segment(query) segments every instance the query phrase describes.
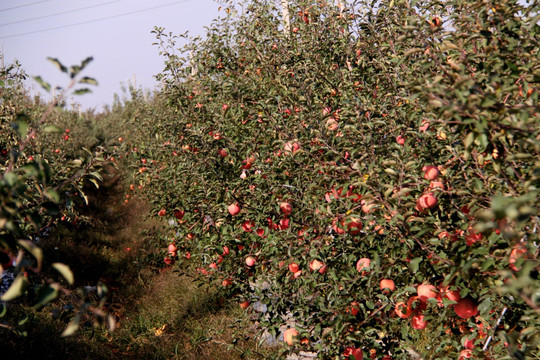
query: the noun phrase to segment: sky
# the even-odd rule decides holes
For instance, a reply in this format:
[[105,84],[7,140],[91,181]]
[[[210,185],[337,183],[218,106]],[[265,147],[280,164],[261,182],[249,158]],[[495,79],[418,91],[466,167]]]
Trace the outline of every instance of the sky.
[[[210,0],[7,0],[0,0],[0,48],[6,65],[17,59],[29,76],[40,76],[53,86],[66,87],[69,82],[68,76],[60,72],[46,57],[56,58],[66,66],[78,65],[90,55],[94,59],[83,72],[81,76],[89,76],[98,80],[98,86],[91,86],[92,93],[74,97],[68,104],[75,102],[81,104],[83,110],[94,109],[100,112],[106,104],[112,105],[115,93],[122,97],[122,87],[127,88],[134,80],[137,88],[153,90],[158,84],[153,77],[164,68],[164,58],[159,55],[159,47],[151,45],[157,40],[151,32],[155,26],[164,27],[166,33],[181,34],[187,31],[193,36],[206,34],[205,27],[221,14],[218,10],[220,1]],[[38,84],[32,79],[27,84],[32,94],[41,90]]]

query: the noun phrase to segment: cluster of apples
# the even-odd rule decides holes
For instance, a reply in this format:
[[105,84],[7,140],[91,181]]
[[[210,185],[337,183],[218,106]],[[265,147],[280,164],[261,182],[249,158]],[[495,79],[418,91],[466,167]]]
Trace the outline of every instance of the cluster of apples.
[[428,209],[432,209],[437,205],[438,201],[437,199],[431,191],[436,188],[444,189],[444,184],[440,181],[436,181],[440,174],[439,169],[435,166],[431,165],[429,166],[424,166],[422,170],[424,171],[424,178],[431,181],[429,187],[429,191],[423,195],[417,200],[416,207],[416,211],[422,212]]
[[423,312],[427,307],[429,299],[435,299],[439,306],[443,306],[442,297],[457,303],[452,305],[457,316],[463,319],[468,319],[478,314],[478,309],[475,301],[469,298],[461,298],[459,290],[449,290],[448,287],[439,289],[432,285],[428,284],[420,284],[417,288],[417,295],[409,298],[407,302],[398,302],[395,306],[395,312],[398,317],[405,319],[412,316],[411,322],[414,329],[425,329],[428,323],[425,319]]

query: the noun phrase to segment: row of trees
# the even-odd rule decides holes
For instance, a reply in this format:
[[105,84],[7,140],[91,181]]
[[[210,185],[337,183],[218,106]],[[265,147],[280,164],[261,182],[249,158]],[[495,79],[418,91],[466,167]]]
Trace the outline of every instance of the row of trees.
[[343,9],[328,1],[289,1],[289,31],[283,31],[282,4],[260,0],[236,6],[225,1],[225,16],[212,23],[205,39],[193,39],[183,49],[175,49],[178,37],[157,27],[155,32],[166,66],[158,78],[165,84],[157,107],[137,107],[132,137],[134,177],[151,195],[156,215],[169,220],[171,233],[162,241],[167,264],[197,272],[202,279],[219,283],[225,296],[234,298],[245,307],[254,302],[267,306],[258,325],[277,337],[288,329],[286,351],[313,350],[322,358],[371,356],[375,358],[409,358],[414,353],[426,358],[522,358],[538,352],[538,176],[539,172],[538,81],[538,4],[521,4],[516,1],[393,1],[388,4],[358,0]]
[[[77,330],[82,319],[96,325],[108,317],[102,309],[107,287],[99,285],[96,294],[75,281],[75,275],[69,266],[61,262],[52,262],[44,256],[43,245],[55,231],[57,225],[61,223],[76,226],[87,220],[82,211],[88,204],[87,190],[99,187],[105,166],[111,166],[114,155],[114,149],[104,129],[96,127],[90,114],[81,115],[63,108],[65,99],[64,95],[87,93],[90,89],[80,86],[97,85],[96,81],[89,77],[82,77],[81,72],[93,58],[87,58],[80,64],[68,68],[56,59],[49,58],[52,63],[69,76],[69,85],[47,104],[38,98],[31,99],[22,83],[27,76],[17,62],[0,69],[0,88],[2,99],[0,106],[0,326],[3,331],[12,331],[22,336],[27,336],[23,326],[27,322],[32,309],[39,310],[59,299],[55,304],[59,316],[66,320],[65,336],[73,334]],[[46,91],[59,93],[60,88],[54,88],[41,77],[34,78]]]

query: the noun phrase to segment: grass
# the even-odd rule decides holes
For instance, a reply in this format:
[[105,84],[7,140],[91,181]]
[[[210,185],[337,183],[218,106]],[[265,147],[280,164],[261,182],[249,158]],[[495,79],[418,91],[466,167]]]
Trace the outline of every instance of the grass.
[[110,290],[106,307],[107,311],[115,317],[118,325],[113,333],[109,333],[103,325],[83,327],[73,336],[64,338],[60,337],[68,319],[51,317],[51,313],[62,309],[62,300],[39,311],[23,306],[11,306],[10,313],[28,313],[28,320],[23,328],[29,335],[24,337],[2,330],[0,348],[3,358],[32,359],[208,359],[232,360],[237,359],[262,359],[272,356],[273,349],[259,347],[254,339],[240,335],[237,330],[248,328],[251,324],[237,304],[225,304],[218,299],[211,285],[200,286],[190,278],[175,271],[160,269],[159,259],[163,257],[163,250],[156,248],[158,234],[163,230],[161,222],[152,218],[144,219],[149,210],[148,205],[136,196],[124,205],[125,188],[117,174],[111,174],[98,192],[90,195],[90,207],[85,211],[86,223],[77,227],[67,224],[62,226],[42,244],[47,263],[59,261],[66,263],[74,270],[77,286],[94,286],[99,282],[105,283]]

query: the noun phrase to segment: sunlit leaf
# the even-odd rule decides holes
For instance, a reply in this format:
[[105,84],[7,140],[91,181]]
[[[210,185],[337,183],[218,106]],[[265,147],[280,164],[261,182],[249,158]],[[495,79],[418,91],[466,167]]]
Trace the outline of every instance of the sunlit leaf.
[[9,288],[0,298],[0,300],[5,301],[10,301],[15,299],[23,295],[25,290],[29,283],[27,278],[25,277],[23,273],[19,273]]
[[80,315],[76,314],[71,320],[70,322],[61,335],[63,337],[67,337],[72,335],[79,329],[80,321]]
[[53,263],[52,266],[67,280],[70,285],[73,285],[74,281],[74,276],[69,266],[62,263]]

